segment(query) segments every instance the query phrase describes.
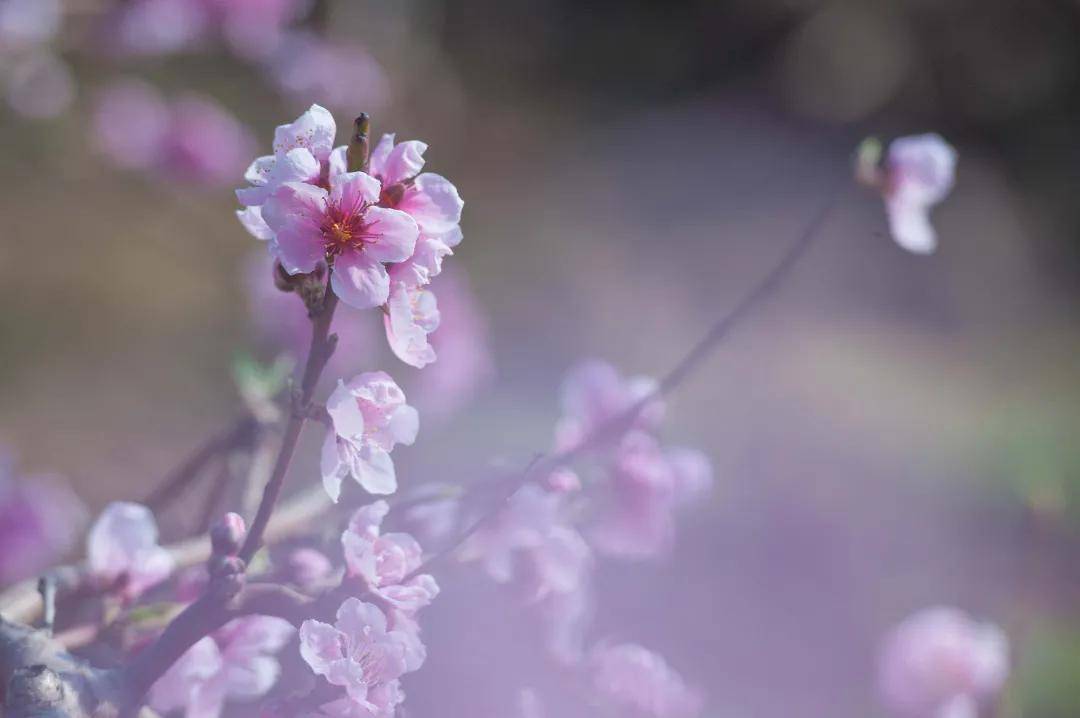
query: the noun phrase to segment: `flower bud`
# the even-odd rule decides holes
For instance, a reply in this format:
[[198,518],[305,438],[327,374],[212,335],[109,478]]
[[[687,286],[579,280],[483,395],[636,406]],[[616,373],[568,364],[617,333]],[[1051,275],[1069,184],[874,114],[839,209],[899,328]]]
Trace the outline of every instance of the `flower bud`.
[[235,513],[229,512],[212,526],[210,533],[213,553],[225,556],[235,555],[239,550],[246,535],[246,526],[243,518]]
[[362,113],[354,120],[354,130],[347,149],[347,171],[367,171],[370,146],[369,140],[370,118],[366,113]]

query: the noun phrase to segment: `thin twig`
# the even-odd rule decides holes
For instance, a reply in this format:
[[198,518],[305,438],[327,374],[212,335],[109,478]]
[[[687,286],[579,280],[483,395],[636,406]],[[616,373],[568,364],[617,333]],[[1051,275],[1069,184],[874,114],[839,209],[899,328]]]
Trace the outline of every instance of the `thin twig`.
[[782,281],[794,268],[805,254],[816,237],[840,195],[840,184],[830,191],[827,199],[818,209],[803,230],[776,263],[743,297],[730,311],[716,321],[709,330],[671,370],[661,378],[654,390],[620,413],[603,422],[577,444],[562,452],[536,458],[520,473],[510,477],[506,489],[495,504],[483,515],[457,535],[445,546],[405,577],[404,582],[430,570],[432,565],[448,557],[489,520],[493,518],[522,486],[576,460],[586,453],[629,428],[646,406],[675,389],[692,371],[698,367],[747,315],[776,291]]

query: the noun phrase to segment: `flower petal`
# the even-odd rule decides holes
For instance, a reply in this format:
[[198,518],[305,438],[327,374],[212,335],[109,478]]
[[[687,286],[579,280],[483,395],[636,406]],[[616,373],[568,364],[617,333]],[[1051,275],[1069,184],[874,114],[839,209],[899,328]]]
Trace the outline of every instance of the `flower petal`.
[[412,186],[407,189],[398,207],[412,216],[425,234],[441,235],[451,231],[459,222],[464,204],[454,185],[442,176],[432,173],[423,173],[416,178]]
[[280,155],[298,147],[306,148],[320,161],[325,160],[331,151],[336,134],[336,125],[332,115],[328,110],[316,104],[314,104],[293,123],[278,126],[275,130],[273,146],[276,154]]
[[388,452],[377,446],[368,443],[361,449],[361,461],[357,467],[358,471],[354,477],[365,491],[372,494],[385,495],[395,493],[397,486],[394,465]]
[[375,236],[374,240],[364,248],[364,252],[379,262],[402,262],[409,258],[414,252],[419,233],[416,221],[407,213],[397,210],[380,207],[370,207],[364,217],[367,232]]
[[349,252],[341,255],[335,260],[331,281],[334,292],[345,303],[358,309],[368,309],[385,303],[389,294],[389,277],[384,267],[370,256],[366,248],[363,252]]
[[300,654],[315,674],[326,676],[334,662],[340,660],[344,657],[343,646],[344,635],[334,626],[315,620],[305,620],[299,629]]
[[340,437],[353,438],[361,437],[364,432],[365,422],[363,414],[356,399],[343,381],[339,379],[337,386],[328,399],[326,405],[327,411],[333,421],[334,430]]

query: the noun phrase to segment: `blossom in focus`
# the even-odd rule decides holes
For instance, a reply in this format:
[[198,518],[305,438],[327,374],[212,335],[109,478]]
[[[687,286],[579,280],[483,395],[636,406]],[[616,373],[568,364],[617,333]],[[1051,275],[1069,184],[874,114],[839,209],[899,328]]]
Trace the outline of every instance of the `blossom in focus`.
[[[260,207],[284,182],[307,182],[318,183],[330,173],[330,158],[337,130],[335,121],[329,111],[318,105],[313,105],[292,123],[280,125],[274,131],[273,154],[257,157],[243,175],[249,186],[236,190],[238,201],[248,209]],[[261,212],[242,210],[237,213],[243,225],[258,239],[270,239],[272,234],[261,221]]]
[[268,58],[268,68],[271,78],[283,93],[299,101],[308,102],[315,98],[333,108],[353,113],[358,106],[374,113],[386,105],[390,94],[390,85],[384,69],[370,53],[359,45],[331,42],[313,33],[293,32],[284,34],[272,56]]
[[431,291],[417,287],[409,288],[402,282],[396,282],[391,288],[384,317],[384,326],[389,346],[395,355],[402,361],[411,366],[422,368],[436,359],[436,354],[428,340],[428,335],[438,328],[440,321],[440,315],[435,296]]
[[[556,427],[556,449],[563,450],[572,447],[652,393],[656,387],[655,381],[646,377],[623,378],[611,364],[598,360],[588,360],[571,369],[564,380],[561,390],[562,416]],[[663,402],[657,398],[644,406],[632,423],[632,427],[647,430],[655,428],[663,417],[664,409]]]
[[897,243],[906,250],[920,254],[930,254],[937,247],[937,235],[929,220],[930,209],[946,197],[954,183],[957,152],[939,135],[933,133],[899,138],[890,144],[886,160],[883,191],[891,234]]
[[702,704],[700,695],[686,685],[683,679],[661,656],[636,644],[599,645],[591,653],[589,665],[593,689],[602,703],[623,711],[623,715],[656,718],[687,718],[700,714]]
[[425,417],[446,418],[464,407],[492,377],[494,372],[494,363],[486,316],[469,285],[463,269],[459,267],[452,267],[440,274],[430,288],[438,295],[439,313],[439,328],[427,337],[439,360],[428,366],[409,384],[410,394]]
[[92,576],[103,585],[112,585],[120,581],[123,595],[130,600],[169,577],[175,566],[174,560],[167,550],[158,544],[158,529],[152,513],[146,506],[129,502],[113,502],[107,506],[91,528],[87,543],[87,567]]
[[68,487],[56,478],[45,476],[16,476],[10,462],[0,456],[0,547],[0,586],[33,576],[49,567],[72,547],[85,521],[85,511],[80,501]]
[[421,546],[411,535],[404,533],[380,533],[380,525],[389,511],[388,503],[380,500],[360,508],[354,514],[341,539],[349,575],[361,577],[371,591],[405,614],[412,615],[429,604],[438,595],[438,586],[434,578],[426,573],[405,581],[406,577],[421,566],[423,556]]
[[884,703],[898,715],[907,718],[976,718],[979,707],[991,701],[1001,690],[1008,675],[1008,643],[1003,631],[991,624],[978,623],[957,609],[936,607],[919,611],[898,625],[886,639],[879,661],[879,682]]
[[589,536],[598,551],[623,558],[645,558],[657,556],[669,550],[674,539],[675,523],[674,513],[679,506],[707,492],[712,482],[710,462],[702,453],[688,449],[663,449],[653,437],[640,432],[629,434],[615,451],[610,463],[607,492],[599,502],[598,517]]
[[159,712],[182,710],[187,718],[217,718],[222,715],[225,703],[232,700],[247,701],[264,696],[277,681],[282,669],[274,655],[289,641],[295,631],[292,625],[283,619],[267,616],[253,615],[232,620],[214,633],[199,640],[153,685],[149,694],[150,705]]
[[271,195],[262,208],[262,217],[274,235],[272,250],[288,274],[311,273],[323,261],[333,261],[331,284],[336,295],[345,303],[362,310],[386,303],[390,292],[390,280],[384,263],[404,261],[413,253],[418,233],[416,222],[404,212],[375,205],[380,195],[379,181],[363,172],[351,172],[330,177],[330,190],[301,182],[286,182]]
[[391,494],[397,489],[397,483],[390,452],[398,442],[409,446],[415,440],[419,426],[419,418],[415,409],[407,404],[404,393],[385,372],[368,372],[356,376],[347,383],[340,381],[327,402],[327,410],[332,424],[323,446],[321,468],[324,488],[335,503],[340,495],[342,478],[352,476],[367,492],[375,494]]
[[338,609],[335,625],[331,625],[315,620],[305,620],[299,631],[301,656],[317,676],[322,676],[332,685],[345,688],[346,697],[321,706],[321,716],[370,716],[374,718],[389,718],[404,698],[398,678],[411,669],[406,656],[416,638],[388,626],[386,616],[374,605],[352,597],[345,600]]
[[250,154],[253,142],[247,130],[234,116],[213,100],[189,93],[170,103],[152,86],[139,80],[127,79],[115,82],[99,93],[94,110],[93,125],[95,143],[100,152],[111,162],[121,168],[146,171],[155,170],[184,181],[217,185],[229,182]]

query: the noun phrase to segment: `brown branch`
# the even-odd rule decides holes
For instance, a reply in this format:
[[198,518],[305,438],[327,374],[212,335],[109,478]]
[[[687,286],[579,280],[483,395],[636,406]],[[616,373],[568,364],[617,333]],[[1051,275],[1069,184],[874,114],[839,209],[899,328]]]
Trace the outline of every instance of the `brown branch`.
[[247,414],[238,418],[228,427],[208,439],[166,477],[159,486],[144,499],[143,503],[156,514],[184,492],[199,476],[204,468],[216,457],[232,450],[252,446],[258,432],[259,424],[253,416]]

